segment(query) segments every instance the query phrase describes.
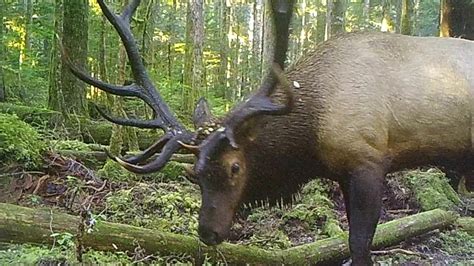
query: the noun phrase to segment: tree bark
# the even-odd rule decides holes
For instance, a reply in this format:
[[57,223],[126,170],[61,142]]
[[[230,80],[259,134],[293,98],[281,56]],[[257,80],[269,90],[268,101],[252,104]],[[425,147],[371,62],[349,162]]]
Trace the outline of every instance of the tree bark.
[[[225,257],[225,262],[236,263],[263,264],[283,264],[292,265],[326,263],[333,262],[349,256],[349,250],[347,244],[347,234],[283,250],[266,250],[254,247],[224,243],[216,247],[203,246],[196,237],[185,236],[126,225],[106,222],[101,221],[95,225],[93,232],[89,234],[85,233],[80,242],[86,247],[90,247],[97,250],[114,251],[134,251],[138,243],[147,253],[174,254],[187,254],[193,256],[198,261],[206,255],[218,261]],[[78,217],[60,213],[52,210],[38,209],[32,209],[8,204],[0,203],[0,242],[52,244],[53,240],[50,236],[53,232],[58,233],[68,232],[77,236],[80,221]],[[378,226],[374,239],[373,245],[375,249],[394,245],[408,238],[422,234],[435,229],[443,228],[453,223],[457,218],[455,214],[437,209],[432,211],[421,213],[396,220]]]
[[370,0],[364,0],[363,3],[362,13],[363,17],[364,24],[364,28],[368,28],[369,27],[370,19]]
[[6,65],[6,48],[3,39],[4,39],[5,29],[4,30],[5,26],[3,19],[5,16],[4,12],[5,12],[6,7],[5,0],[0,0],[0,102],[4,102],[6,99],[6,84],[3,67]]
[[262,35],[263,31],[263,23],[262,25],[263,19],[264,8],[263,0],[255,0],[253,8],[254,8],[253,23],[254,26],[253,31],[252,54],[253,61],[252,63],[254,68],[251,70],[252,76],[251,75],[252,83],[252,87],[257,87],[261,81],[260,76],[262,69],[261,70],[262,64],[262,60],[261,56],[263,37]]
[[413,8],[413,4],[412,0],[402,0],[401,11],[400,32],[401,34],[408,35],[412,35],[412,28],[413,30],[412,23]]
[[347,4],[346,0],[333,0],[333,6],[331,22],[331,30],[330,32],[331,36],[344,32],[345,32],[345,15]]
[[229,45],[229,39],[228,35],[229,29],[229,15],[231,7],[227,0],[219,0],[219,17],[220,21],[219,26],[220,33],[219,34],[220,38],[219,55],[219,61],[218,78],[217,76],[219,90],[217,95],[227,100],[228,78],[228,67]]
[[[61,70],[60,49],[59,44],[62,34],[63,10],[63,0],[55,0],[54,15],[54,33],[52,37],[52,49],[50,58],[49,81],[48,108],[55,111],[61,111],[63,107],[63,100],[61,88]],[[56,124],[58,119],[53,119],[57,121],[52,121]]]
[[[65,52],[69,59],[81,69],[86,69],[87,64],[88,44],[88,0],[76,0],[72,1],[64,1],[63,12],[63,30],[62,41]],[[87,116],[88,112],[86,98],[86,87],[85,83],[76,78],[69,70],[68,67],[63,65],[61,72],[61,88],[64,99],[63,113],[66,118],[71,114],[83,115]]]
[[440,36],[443,37],[458,37],[466,39],[474,40],[474,3],[470,0],[442,0],[441,3]]
[[263,32],[264,39],[262,40],[263,44],[262,55],[262,77],[266,76],[270,69],[273,61],[274,41],[274,27],[272,19],[273,13],[271,8],[270,1],[264,1],[264,18],[263,23],[264,27]]
[[184,78],[184,84],[185,86],[183,96],[184,110],[187,114],[191,114],[195,104],[202,93],[202,89],[204,89],[205,85],[203,58],[204,26],[204,4],[203,0],[189,0],[188,3],[186,29],[187,27],[186,38],[185,63]]

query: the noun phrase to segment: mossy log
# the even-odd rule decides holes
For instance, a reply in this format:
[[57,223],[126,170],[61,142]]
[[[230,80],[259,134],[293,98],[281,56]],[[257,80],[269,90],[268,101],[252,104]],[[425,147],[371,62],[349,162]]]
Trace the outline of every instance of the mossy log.
[[[79,138],[88,143],[95,143],[104,145],[108,145],[111,137],[112,129],[112,123],[105,121],[99,121],[80,116],[76,116],[66,125],[67,129],[68,137],[73,138]],[[57,116],[61,116],[60,112],[55,111],[44,108],[36,108],[28,106],[17,105],[9,103],[0,103],[0,113],[16,114],[21,120],[34,126],[47,126],[52,121],[57,121]],[[160,133],[149,130],[142,130],[137,132],[139,143],[139,147],[143,149],[147,148],[159,138]]]
[[[133,251],[138,243],[147,253],[174,254],[186,254],[203,259],[205,255],[217,260],[233,263],[268,264],[319,264],[338,260],[348,257],[347,234],[283,250],[265,250],[261,248],[224,243],[216,247],[208,247],[200,243],[197,237],[184,236],[126,225],[106,222],[97,223],[92,233],[83,235],[82,245],[98,250],[111,251]],[[78,217],[44,209],[32,209],[4,203],[0,203],[0,242],[52,244],[53,240],[51,236],[52,232],[57,233],[68,232],[75,235],[80,221]],[[457,218],[455,214],[438,209],[406,217],[383,224],[378,227],[374,241],[374,248],[380,248],[396,244],[408,238],[422,234],[431,230],[445,227],[453,223]]]
[[456,224],[458,228],[459,229],[464,231],[471,235],[474,235],[474,218],[472,217],[462,217],[457,220]]

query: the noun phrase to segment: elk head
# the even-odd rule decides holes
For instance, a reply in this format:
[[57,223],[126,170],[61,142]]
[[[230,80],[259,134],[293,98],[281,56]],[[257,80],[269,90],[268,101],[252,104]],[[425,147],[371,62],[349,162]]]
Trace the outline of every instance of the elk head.
[[[187,169],[201,188],[202,202],[199,221],[199,233],[201,240],[207,244],[218,244],[227,236],[234,216],[241,202],[249,176],[249,167],[255,167],[250,165],[247,159],[245,146],[250,142],[249,133],[258,127],[255,122],[258,117],[265,115],[285,115],[291,111],[293,102],[292,92],[282,70],[288,45],[288,28],[292,13],[293,1],[272,0],[276,33],[274,59],[273,67],[260,88],[247,100],[235,108],[218,124],[210,112],[206,101],[202,99],[198,102],[193,119],[197,128],[195,132],[189,131],[177,120],[152,83],[144,66],[130,28],[130,21],[141,0],[132,0],[121,15],[114,14],[103,0],[97,1],[104,14],[117,31],[123,43],[130,61],[134,81],[131,85],[121,86],[109,84],[96,79],[73,65],[63,56],[70,69],[79,79],[108,93],[121,96],[132,96],[140,98],[153,110],[154,118],[149,121],[134,119],[113,118],[98,108],[100,114],[106,119],[116,124],[141,128],[158,128],[164,130],[164,136],[138,155],[126,159],[113,158],[129,171],[140,174],[156,172],[163,168],[174,153],[181,149],[186,149],[195,154],[197,158],[194,169]],[[276,103],[270,98],[278,88],[281,92],[279,99]],[[156,153],[160,153],[156,159],[150,162],[145,162]]]

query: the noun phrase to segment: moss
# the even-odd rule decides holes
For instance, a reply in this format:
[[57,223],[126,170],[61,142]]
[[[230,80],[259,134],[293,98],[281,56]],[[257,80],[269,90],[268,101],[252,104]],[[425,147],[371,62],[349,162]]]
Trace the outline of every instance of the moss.
[[418,202],[423,210],[431,210],[436,208],[440,208],[448,210],[456,208],[461,202],[458,196],[454,190],[450,185],[444,173],[437,169],[433,168],[426,171],[417,170],[406,172],[405,179],[409,188],[413,191]]
[[252,245],[268,249],[285,249],[291,247],[291,242],[288,236],[281,230],[277,229],[278,230],[271,230],[259,231],[250,238],[249,245]]
[[288,220],[293,219],[297,219],[305,223],[314,230],[320,229],[322,233],[331,236],[335,236],[343,232],[339,225],[333,203],[329,196],[329,187],[322,180],[316,179],[304,186],[301,192],[302,197],[299,203],[298,203],[291,209],[283,215],[283,219]]
[[455,256],[459,255],[460,256],[474,258],[474,236],[466,232],[458,230],[451,230],[453,231],[442,232],[439,239],[441,248],[450,255]]
[[91,151],[90,147],[86,143],[76,140],[60,140],[58,141],[51,141],[50,144],[51,147],[56,150],[65,150],[84,151]]
[[13,163],[23,164],[27,168],[33,168],[38,167],[41,160],[41,155],[46,146],[44,142],[40,138],[40,136],[34,128],[19,119],[16,115],[0,114],[0,164],[7,165]]
[[136,180],[138,179],[137,175],[128,171],[121,166],[116,162],[108,159],[101,169],[97,171],[97,175],[105,179],[112,181],[122,181],[127,182],[131,181]]
[[158,172],[153,174],[152,176],[153,180],[171,180],[178,181],[183,179],[184,173],[184,168],[182,163],[175,162],[173,161],[169,161],[163,169]]
[[[62,245],[54,247],[23,245],[9,245],[0,249],[0,265],[55,265],[68,265],[77,263],[76,253],[74,249],[70,247],[65,249]],[[134,260],[122,252],[118,252],[114,253],[89,250],[84,253],[82,257],[83,263],[87,265],[92,264],[92,265],[113,264],[131,264]]]
[[36,108],[29,106],[25,106],[8,103],[0,103],[0,113],[9,114],[14,114],[18,116],[20,120],[22,120],[27,123],[32,124],[43,125],[47,124],[49,119],[54,115],[60,113],[55,111],[43,108]]
[[106,199],[108,208],[107,212],[110,221],[127,223],[138,226],[165,231],[186,234],[196,235],[198,222],[197,218],[200,205],[200,199],[198,191],[193,187],[173,182],[167,183],[160,183],[152,185],[141,183],[134,187],[129,189],[123,189],[110,194]]

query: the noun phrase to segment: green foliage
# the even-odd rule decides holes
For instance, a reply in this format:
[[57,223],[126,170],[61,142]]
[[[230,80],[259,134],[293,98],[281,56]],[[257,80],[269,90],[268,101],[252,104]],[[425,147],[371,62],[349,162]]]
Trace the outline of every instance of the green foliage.
[[111,181],[132,181],[137,179],[137,175],[134,174],[128,171],[121,166],[116,162],[111,160],[107,160],[107,161],[104,165],[97,173],[100,177],[107,179]]
[[320,230],[329,236],[334,236],[342,233],[336,214],[334,210],[334,205],[328,194],[329,186],[322,181],[323,180],[316,179],[304,186],[301,192],[301,201],[295,205],[287,212],[283,215],[283,219],[287,220],[296,219],[302,221],[315,230]]
[[166,164],[166,165],[163,169],[156,173],[155,173],[151,176],[153,180],[164,180],[168,181],[171,180],[176,181],[183,180],[184,176],[183,177],[184,171],[183,164],[177,162],[171,161]]
[[444,173],[437,169],[433,168],[426,171],[417,170],[406,172],[405,177],[407,185],[414,193],[416,198],[422,209],[426,211],[438,208],[446,209],[448,210],[456,208],[461,202],[457,194],[450,185]]
[[454,256],[459,255],[474,258],[474,235],[470,235],[470,234],[464,231],[460,230],[453,230],[449,231],[440,233],[439,243],[440,247],[449,254]]
[[85,143],[81,141],[75,140],[61,140],[57,141],[51,141],[50,145],[53,149],[58,150],[66,150],[85,151],[91,151],[90,147]]
[[37,131],[29,125],[22,121],[15,115],[0,114],[0,162],[4,165],[14,163],[23,164],[27,168],[33,168],[38,166],[41,161],[41,154],[45,147],[45,143],[41,140]]
[[30,106],[20,105],[9,103],[0,103],[0,113],[14,114],[18,116],[21,120],[30,124],[37,125],[46,125],[53,114],[57,114],[57,112],[43,108],[35,108]]
[[129,189],[123,189],[115,192],[108,196],[106,200],[108,208],[107,211],[108,219],[114,222],[121,222],[153,229],[178,233],[189,234],[196,234],[197,228],[197,215],[200,205],[199,195],[193,187],[186,185],[173,182],[152,185],[141,183],[134,187]]
[[[58,264],[64,265],[75,264],[77,261],[75,250],[71,247],[57,246],[53,248],[44,246],[16,245],[10,245],[5,249],[0,249],[0,265],[60,265]],[[120,264],[130,264],[134,261],[124,253],[120,252],[113,253],[109,252],[104,252],[89,250],[82,255],[83,263],[87,265]]]

